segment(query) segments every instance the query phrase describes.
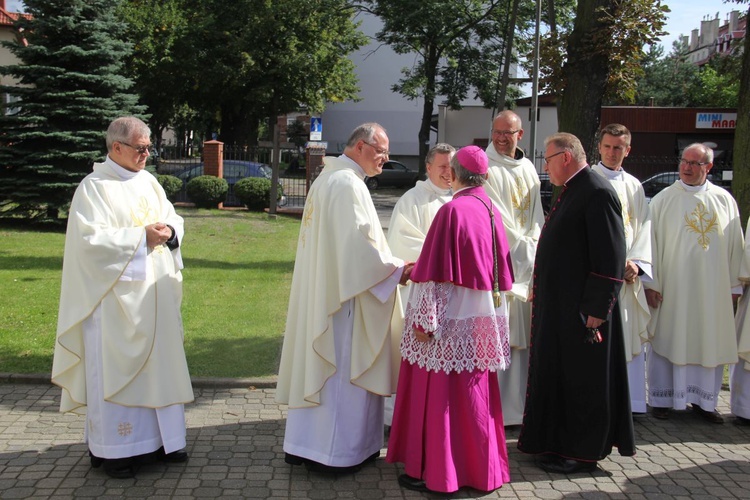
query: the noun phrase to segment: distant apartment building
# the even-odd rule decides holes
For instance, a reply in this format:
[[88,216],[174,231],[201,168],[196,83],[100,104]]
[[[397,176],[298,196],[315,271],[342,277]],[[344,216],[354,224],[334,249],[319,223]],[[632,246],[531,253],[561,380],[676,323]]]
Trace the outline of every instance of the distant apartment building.
[[700,28],[693,29],[690,35],[681,37],[683,41],[688,47],[688,61],[699,66],[706,64],[714,55],[727,55],[742,45],[738,42],[744,38],[746,29],[747,15],[741,15],[739,11],[731,11],[722,25],[717,13],[714,19],[707,16],[701,21]]

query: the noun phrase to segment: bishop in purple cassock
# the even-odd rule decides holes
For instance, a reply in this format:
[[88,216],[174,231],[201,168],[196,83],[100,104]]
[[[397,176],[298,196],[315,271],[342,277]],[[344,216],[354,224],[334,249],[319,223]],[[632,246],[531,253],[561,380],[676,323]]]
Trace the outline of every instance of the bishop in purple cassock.
[[458,150],[451,162],[453,185],[456,190],[452,200],[441,207],[432,223],[419,258],[410,277],[414,284],[410,294],[401,346],[402,359],[397,390],[399,397],[396,402],[386,461],[404,463],[405,473],[398,478],[404,488],[421,491],[453,492],[464,486],[486,491],[495,490],[510,479],[498,381],[494,371],[508,368],[510,356],[507,304],[504,293],[511,288],[513,280],[509,249],[500,213],[493,205],[482,186],[487,176],[488,162],[485,152],[474,145]]

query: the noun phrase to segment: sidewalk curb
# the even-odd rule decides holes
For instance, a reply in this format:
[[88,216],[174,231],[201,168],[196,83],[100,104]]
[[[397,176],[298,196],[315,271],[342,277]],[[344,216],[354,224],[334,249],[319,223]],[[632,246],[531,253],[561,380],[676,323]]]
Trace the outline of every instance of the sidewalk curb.
[[[251,378],[231,378],[209,377],[197,377],[191,378],[191,383],[194,388],[242,388],[255,389],[276,388],[277,379],[274,375],[273,377]],[[24,374],[0,373],[0,383],[15,384],[43,384],[47,385],[51,384],[51,374]]]

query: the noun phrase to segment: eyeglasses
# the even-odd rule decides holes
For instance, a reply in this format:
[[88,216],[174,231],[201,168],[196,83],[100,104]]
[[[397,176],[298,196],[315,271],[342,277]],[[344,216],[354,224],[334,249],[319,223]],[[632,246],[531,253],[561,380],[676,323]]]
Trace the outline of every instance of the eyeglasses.
[[545,164],[549,163],[550,159],[561,154],[565,153],[565,151],[561,151],[544,158],[543,159]]
[[689,161],[683,158],[680,161],[681,166],[682,164],[690,166],[691,168],[695,168],[701,166],[706,165],[710,162],[703,162]]
[[373,148],[377,155],[384,157],[389,157],[390,152],[388,151],[390,150],[380,148],[368,142],[363,140],[363,143]]
[[117,141],[122,144],[127,146],[135,150],[139,155],[143,155],[148,153],[148,151],[153,149],[154,145],[148,145],[136,147],[124,142],[120,141]]
[[521,130],[496,130],[494,129],[491,131],[493,135],[497,135],[507,137],[511,136],[519,132]]

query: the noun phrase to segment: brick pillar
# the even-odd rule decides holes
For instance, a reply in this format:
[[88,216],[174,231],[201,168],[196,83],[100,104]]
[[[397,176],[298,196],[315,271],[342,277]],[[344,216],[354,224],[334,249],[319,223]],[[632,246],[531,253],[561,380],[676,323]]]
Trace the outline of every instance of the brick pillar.
[[204,175],[210,175],[223,178],[223,147],[224,143],[216,140],[203,142],[203,147]]
[[325,147],[311,146],[306,149],[306,167],[307,185],[308,191],[310,186],[320,173],[324,165],[323,161],[326,151]]
[[[213,140],[203,142],[203,159],[204,169],[203,174],[223,178],[223,147],[224,143],[219,141]],[[223,208],[223,203],[220,203],[218,208]]]

